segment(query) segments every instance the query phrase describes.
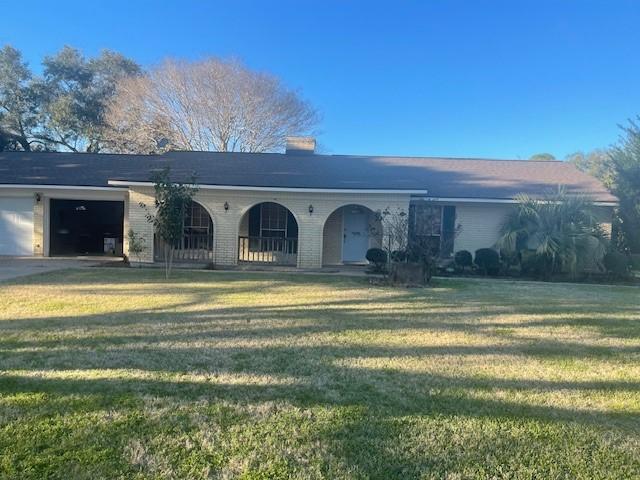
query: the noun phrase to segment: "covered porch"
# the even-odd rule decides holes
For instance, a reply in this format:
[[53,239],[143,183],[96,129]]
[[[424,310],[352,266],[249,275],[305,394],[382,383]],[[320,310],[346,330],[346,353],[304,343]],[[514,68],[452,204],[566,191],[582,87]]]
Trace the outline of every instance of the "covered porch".
[[[194,198],[193,205],[185,219],[184,234],[174,258],[176,263],[200,263],[214,265],[219,268],[280,266],[284,268],[319,269],[325,266],[352,265],[365,265],[367,248],[380,245],[381,230],[377,227],[375,235],[371,227],[378,212],[387,208],[408,210],[409,195],[361,192],[288,191],[284,192],[255,190],[251,187],[241,190],[201,186]],[[164,255],[162,243],[154,239],[153,226],[149,223],[142,205],[154,205],[154,190],[146,185],[142,187],[134,187],[129,190],[129,224],[136,233],[146,239],[146,248],[140,256],[131,258],[141,262],[161,261]]]
[[[182,263],[209,263],[214,261],[214,227],[212,217],[206,209],[199,202],[193,201],[186,210],[183,222],[183,235],[179,243],[175,246],[174,255],[174,261]],[[154,261],[163,261],[165,252],[166,244],[161,238],[154,234],[154,243],[153,247]]]
[[323,266],[360,265],[367,265],[366,254],[368,249],[381,246],[382,240],[382,225],[378,214],[366,206],[355,204],[350,204],[335,209],[328,217],[324,224],[323,231],[323,247],[322,262]]
[[296,266],[298,253],[298,223],[292,212],[285,207],[275,202],[263,202],[253,206],[242,216],[239,227],[238,246],[238,263],[254,263],[287,266]]

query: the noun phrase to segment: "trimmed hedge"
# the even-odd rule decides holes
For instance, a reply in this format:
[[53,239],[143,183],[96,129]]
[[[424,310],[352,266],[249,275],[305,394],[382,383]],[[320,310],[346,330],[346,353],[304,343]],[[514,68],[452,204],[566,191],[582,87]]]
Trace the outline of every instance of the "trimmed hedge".
[[497,275],[500,271],[500,260],[498,252],[490,248],[483,248],[476,250],[475,254],[474,263],[484,275]]
[[621,252],[614,251],[606,253],[603,259],[603,264],[608,274],[620,277],[625,277],[631,272],[631,262],[629,257]]
[[387,262],[387,253],[383,249],[377,248],[371,248],[367,250],[365,258],[371,263],[375,266],[375,270],[379,272],[383,271],[385,266]]
[[467,267],[471,267],[473,263],[473,258],[471,252],[465,250],[461,250],[456,252],[454,256],[454,260],[456,265],[464,270]]

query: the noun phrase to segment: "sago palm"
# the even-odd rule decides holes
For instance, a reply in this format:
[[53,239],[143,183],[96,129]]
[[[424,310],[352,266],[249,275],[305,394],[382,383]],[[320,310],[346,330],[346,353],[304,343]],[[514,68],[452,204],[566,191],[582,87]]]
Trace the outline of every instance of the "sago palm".
[[579,263],[587,261],[587,256],[592,256],[596,263],[600,261],[606,249],[606,236],[594,213],[593,204],[585,197],[567,194],[563,188],[559,188],[557,192],[548,195],[541,199],[535,199],[523,194],[517,197],[518,204],[508,215],[502,227],[498,246],[508,252],[521,252],[525,250],[533,250],[544,262],[548,274],[564,271],[575,275]]

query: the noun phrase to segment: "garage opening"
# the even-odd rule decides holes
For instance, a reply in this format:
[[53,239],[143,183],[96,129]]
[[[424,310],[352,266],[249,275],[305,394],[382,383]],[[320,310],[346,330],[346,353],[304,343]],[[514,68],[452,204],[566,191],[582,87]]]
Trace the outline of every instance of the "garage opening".
[[121,256],[123,252],[124,201],[94,201],[50,199],[50,255],[100,255]]

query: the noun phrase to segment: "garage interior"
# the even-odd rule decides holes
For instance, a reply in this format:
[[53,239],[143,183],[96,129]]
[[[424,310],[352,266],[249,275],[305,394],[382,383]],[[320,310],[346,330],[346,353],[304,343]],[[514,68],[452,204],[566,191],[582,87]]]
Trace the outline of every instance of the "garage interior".
[[50,235],[49,256],[83,255],[98,256],[102,255],[111,256],[123,256],[123,237],[124,201],[69,200],[59,199],[50,199]]

